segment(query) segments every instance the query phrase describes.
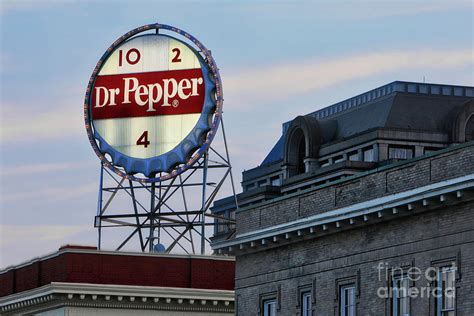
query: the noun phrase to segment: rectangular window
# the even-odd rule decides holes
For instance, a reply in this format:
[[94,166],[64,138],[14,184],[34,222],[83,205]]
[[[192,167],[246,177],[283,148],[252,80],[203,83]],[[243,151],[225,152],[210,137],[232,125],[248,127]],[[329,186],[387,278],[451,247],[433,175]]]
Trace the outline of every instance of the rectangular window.
[[333,158],[333,162],[336,163],[341,162],[345,160],[344,156],[340,155],[342,156],[337,156]]
[[463,89],[459,87],[455,87],[454,90],[454,95],[457,96],[463,96]]
[[413,152],[414,152],[413,148],[409,147],[403,147],[389,146],[389,159],[397,159],[404,160],[413,158]]
[[351,161],[359,161],[359,156],[358,152],[351,152],[349,153],[348,154],[348,159]]
[[442,94],[445,95],[451,95],[451,87],[442,87]]
[[306,291],[301,294],[301,315],[304,316],[311,316],[312,313],[311,312],[312,307],[311,304],[311,293],[310,291]]
[[409,289],[410,287],[409,283],[410,281],[408,275],[404,274],[399,276],[394,277],[392,283],[392,316],[410,316],[410,304]]
[[276,316],[276,299],[272,298],[274,299],[267,299],[263,301],[263,316]]
[[271,185],[274,186],[280,186],[281,184],[281,180],[279,176],[275,176],[277,177],[272,177],[271,180]]
[[437,293],[438,295],[436,299],[436,316],[455,316],[455,267],[450,266],[448,267],[443,267],[439,268],[437,278]]
[[255,186],[255,184],[253,183],[251,184],[249,184],[245,186],[246,191],[253,189]]
[[324,160],[319,163],[321,163],[321,167],[325,167],[330,165],[330,161],[328,160]]
[[369,162],[374,162],[375,160],[374,149],[372,148],[366,148],[368,149],[364,149],[363,152],[364,161]]
[[356,305],[355,290],[355,286],[354,284],[351,284],[347,285],[341,286],[340,291],[340,297],[339,304],[340,316],[356,316]]
[[267,184],[267,180],[261,180],[259,181],[258,182],[258,187],[261,187],[266,185]]
[[[231,219],[235,220],[235,218],[236,210],[234,209],[235,210],[231,210],[229,213],[230,220]],[[229,228],[227,229],[235,229],[235,224],[228,223],[227,227]]]
[[438,86],[431,86],[431,94],[440,94],[440,87]]
[[[227,230],[227,226],[225,221],[221,219],[216,219],[217,225],[217,234],[226,232]],[[217,215],[224,216],[224,213],[220,214]]]
[[425,94],[429,93],[428,92],[428,86],[426,85],[420,85],[419,88],[419,92]]

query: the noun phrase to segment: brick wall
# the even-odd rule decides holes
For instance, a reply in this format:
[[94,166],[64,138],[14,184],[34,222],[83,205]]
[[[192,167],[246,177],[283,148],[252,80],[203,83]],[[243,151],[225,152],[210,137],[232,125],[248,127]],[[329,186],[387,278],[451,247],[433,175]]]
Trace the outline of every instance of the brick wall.
[[256,206],[241,210],[236,215],[236,224],[237,233],[240,234],[295,220],[299,218],[319,214],[334,209],[408,190],[433,183],[467,174],[474,173],[474,145],[469,146],[463,146],[435,155],[372,171],[365,175],[340,181],[335,184],[293,194],[285,198],[281,198]]
[[[380,281],[377,268],[378,262],[387,262],[390,267],[416,267],[424,271],[441,260],[454,261],[459,269],[459,278],[457,282],[457,315],[474,315],[473,285],[474,281],[474,202],[470,199],[463,202],[446,203],[426,212],[409,215],[315,238],[305,239],[289,244],[238,255],[236,259],[236,303],[238,315],[262,315],[259,311],[262,296],[269,294],[280,297],[278,315],[299,315],[298,290],[303,287],[315,288],[313,316],[338,315],[338,285],[346,279],[357,283],[358,303],[358,315],[391,315],[391,300],[377,296],[377,289],[388,286],[388,282],[383,276]],[[302,192],[236,213],[238,233],[247,232],[365,201],[397,193],[453,178],[474,173],[474,145],[454,147],[434,155],[372,171],[366,174],[325,186]],[[435,301],[425,296],[411,299],[411,315],[434,315]],[[411,285],[416,288],[432,287],[427,278],[423,277]]]
[[192,288],[234,290],[234,284],[235,262],[231,260],[214,260],[210,258],[150,256],[115,254],[88,251],[84,252],[65,251],[66,249],[47,259],[35,261],[29,264],[0,273],[0,296],[5,296],[39,287],[54,282],[86,283],[101,284],[131,285]]
[[[424,271],[436,261],[442,259],[453,259],[461,270],[457,295],[458,315],[474,315],[474,302],[472,298],[472,287],[474,283],[474,203],[470,202],[452,207],[448,207],[413,216],[406,217],[309,240],[237,257],[236,274],[236,291],[238,315],[258,315],[259,297],[267,293],[280,293],[280,306],[279,315],[298,315],[297,300],[299,286],[310,286],[314,282],[316,286],[314,315],[337,315],[337,281],[352,277],[359,285],[359,296],[358,311],[360,315],[390,315],[390,301],[377,296],[377,289],[388,285],[383,277],[379,280],[377,266],[379,262],[387,262],[390,267],[415,266]],[[433,315],[434,302],[427,298],[419,297],[411,300],[411,314],[416,315]],[[423,277],[413,285],[418,288],[427,285],[427,280]]]

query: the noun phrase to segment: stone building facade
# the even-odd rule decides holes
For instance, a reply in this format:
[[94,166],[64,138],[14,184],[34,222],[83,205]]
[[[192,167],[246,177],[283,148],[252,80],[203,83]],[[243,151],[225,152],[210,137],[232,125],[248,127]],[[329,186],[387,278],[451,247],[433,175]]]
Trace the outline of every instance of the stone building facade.
[[260,166],[243,173],[243,192],[238,196],[239,204],[238,210],[229,198],[214,203],[213,211],[217,214],[235,215],[236,227],[221,222],[211,244],[217,253],[236,256],[236,310],[238,315],[426,315],[474,315],[474,175],[474,88],[445,85],[403,82],[394,82],[284,124],[281,138]]

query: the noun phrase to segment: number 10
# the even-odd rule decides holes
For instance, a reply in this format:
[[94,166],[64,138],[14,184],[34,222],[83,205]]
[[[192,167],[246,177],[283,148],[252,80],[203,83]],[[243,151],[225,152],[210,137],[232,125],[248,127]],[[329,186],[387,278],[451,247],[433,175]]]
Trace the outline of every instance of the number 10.
[[[132,48],[128,50],[125,55],[126,62],[131,65],[137,64],[140,61],[141,55],[138,49],[134,48]],[[119,50],[119,66],[120,68],[123,64],[123,50]]]

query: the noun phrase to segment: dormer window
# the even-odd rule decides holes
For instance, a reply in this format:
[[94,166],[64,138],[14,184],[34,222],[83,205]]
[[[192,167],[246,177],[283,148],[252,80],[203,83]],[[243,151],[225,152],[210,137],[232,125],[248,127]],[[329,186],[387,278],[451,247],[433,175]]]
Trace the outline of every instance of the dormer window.
[[470,141],[474,140],[474,114],[472,114],[468,120],[466,124],[465,131],[465,139],[466,141]]
[[299,116],[293,120],[285,136],[285,142],[283,168],[285,169],[284,178],[288,178],[296,175],[305,173],[316,169],[318,163],[319,149],[322,139],[320,128],[318,121],[316,118],[309,116]]
[[350,152],[348,155],[348,160],[353,161],[359,161],[359,154],[356,150],[355,152]]
[[346,160],[344,156],[342,155],[338,156],[337,156],[333,158],[334,163],[338,163]]
[[452,130],[452,138],[454,142],[466,142],[474,140],[474,100],[470,100],[463,105],[456,118],[455,118]]
[[302,137],[299,143],[298,150],[297,172],[299,174],[305,173],[305,164],[304,159],[305,161],[306,150],[305,139],[306,138]]
[[396,146],[389,146],[389,159],[393,159],[404,160],[413,158],[414,154],[413,156],[414,151],[412,147]]
[[374,162],[375,160],[375,155],[373,147],[371,147],[363,150],[363,160],[366,162]]

